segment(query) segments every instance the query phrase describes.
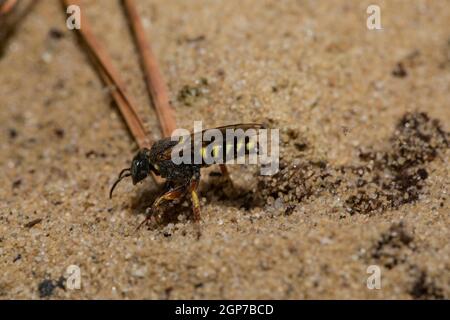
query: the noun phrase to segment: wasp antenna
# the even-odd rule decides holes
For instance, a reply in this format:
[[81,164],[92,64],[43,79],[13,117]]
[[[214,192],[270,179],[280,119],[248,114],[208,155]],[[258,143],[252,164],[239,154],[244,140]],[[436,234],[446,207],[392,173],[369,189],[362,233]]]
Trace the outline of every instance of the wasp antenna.
[[148,218],[146,218],[136,227],[135,232],[139,231],[139,230],[142,226],[148,222]]
[[131,173],[126,173],[128,174],[123,175],[123,172],[125,172],[125,168],[119,175],[119,178],[115,181],[110,190],[109,197],[111,200],[113,192],[118,183],[123,179],[127,177],[131,176]]
[[118,178],[120,179],[125,172],[130,171],[131,171],[131,168],[124,168],[119,174]]

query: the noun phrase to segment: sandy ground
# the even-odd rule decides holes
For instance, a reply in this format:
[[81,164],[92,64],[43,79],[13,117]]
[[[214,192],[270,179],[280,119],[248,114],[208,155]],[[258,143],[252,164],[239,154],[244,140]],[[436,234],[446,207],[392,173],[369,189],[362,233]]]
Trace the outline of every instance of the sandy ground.
[[[366,7],[374,1],[138,1],[138,7],[168,83],[179,127],[192,128],[194,120],[202,120],[205,128],[241,122],[264,122],[281,130],[281,172],[273,177],[261,177],[254,166],[234,166],[230,168],[237,192],[224,187],[215,167],[202,172],[202,238],[196,240],[188,202],[166,210],[167,219],[159,228],[134,232],[158,191],[150,179],[135,187],[125,181],[118,187],[113,201],[106,196],[120,169],[127,166],[137,149],[108,93],[72,31],[65,29],[65,14],[57,0],[40,1],[17,28],[0,57],[0,164],[2,181],[0,187],[0,299],[20,298],[195,299],[273,298],[278,299],[345,298],[382,299],[448,299],[450,295],[449,199],[450,1],[376,1],[380,5],[383,31],[371,31],[366,28]],[[116,1],[103,0],[89,3],[85,9],[96,33],[108,49],[138,105],[153,140],[160,138],[159,128],[146,91],[138,59],[121,5]],[[69,265],[78,265],[81,271],[81,290],[69,290],[65,277]],[[381,290],[369,290],[366,285],[370,264],[381,269]]]

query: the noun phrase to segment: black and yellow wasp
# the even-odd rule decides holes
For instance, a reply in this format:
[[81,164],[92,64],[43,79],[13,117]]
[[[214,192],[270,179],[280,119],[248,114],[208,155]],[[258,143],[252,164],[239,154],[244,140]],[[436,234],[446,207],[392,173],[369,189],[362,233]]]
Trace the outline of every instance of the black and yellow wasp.
[[[181,198],[190,193],[192,202],[192,206],[194,221],[198,223],[200,220],[200,204],[198,194],[198,189],[200,178],[200,169],[208,166],[210,162],[204,161],[206,154],[223,157],[223,161],[219,164],[222,174],[229,179],[229,175],[225,163],[241,155],[258,154],[259,150],[259,144],[253,139],[257,136],[257,129],[264,129],[264,125],[251,123],[252,124],[238,124],[215,128],[222,133],[223,138],[220,142],[200,140],[200,147],[194,140],[194,134],[187,136],[181,137],[177,140],[172,140],[171,137],[162,139],[154,143],[150,149],[146,148],[140,149],[132,161],[130,168],[126,168],[121,171],[118,178],[113,185],[110,191],[110,199],[116,185],[123,179],[130,176],[134,185],[143,180],[152,173],[166,179],[166,189],[164,193],[154,201],[149,214],[140,226],[149,221],[151,217],[160,207],[165,202],[176,200]],[[175,164],[172,158],[173,151],[176,146],[187,141],[190,141],[190,157],[194,158],[196,152],[199,153],[200,163],[192,161],[188,163]],[[245,132],[252,131],[256,134],[250,135],[237,135],[232,138],[227,138],[227,129],[236,130],[240,130]],[[207,129],[201,132],[202,137]]]

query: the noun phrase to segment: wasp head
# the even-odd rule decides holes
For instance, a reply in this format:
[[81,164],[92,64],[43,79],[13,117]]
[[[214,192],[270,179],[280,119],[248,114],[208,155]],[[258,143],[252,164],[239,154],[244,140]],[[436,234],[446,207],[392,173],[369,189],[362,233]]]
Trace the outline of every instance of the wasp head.
[[112,198],[112,194],[114,189],[119,182],[123,179],[127,177],[132,177],[132,181],[134,185],[143,180],[154,170],[154,166],[151,163],[149,159],[150,149],[144,148],[139,151],[133,159],[131,163],[131,167],[123,169],[120,173],[118,178],[113,185],[110,191],[110,198]]
[[131,164],[130,171],[132,179],[132,181],[134,185],[143,180],[148,176],[153,169],[153,165],[151,163],[149,159],[149,150],[145,148],[139,151],[133,159]]

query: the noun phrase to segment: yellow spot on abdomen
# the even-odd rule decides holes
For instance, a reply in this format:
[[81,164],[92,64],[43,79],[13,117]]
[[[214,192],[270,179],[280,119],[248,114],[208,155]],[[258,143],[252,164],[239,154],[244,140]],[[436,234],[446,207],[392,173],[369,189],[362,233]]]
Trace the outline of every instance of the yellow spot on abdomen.
[[217,157],[219,153],[220,150],[220,146],[218,145],[214,145],[213,148],[212,152],[213,156],[213,157]]

